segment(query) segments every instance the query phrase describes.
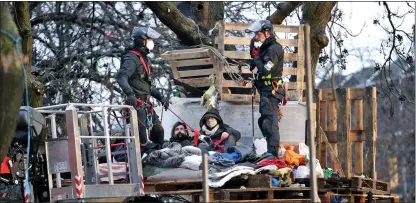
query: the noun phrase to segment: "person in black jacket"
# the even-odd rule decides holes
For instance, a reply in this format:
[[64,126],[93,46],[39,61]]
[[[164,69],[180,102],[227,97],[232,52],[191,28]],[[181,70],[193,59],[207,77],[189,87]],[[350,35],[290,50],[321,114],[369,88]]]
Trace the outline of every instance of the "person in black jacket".
[[139,134],[141,147],[149,148],[148,144],[149,142],[146,130],[150,131],[149,139],[154,143],[161,145],[163,145],[164,139],[164,130],[160,123],[158,115],[153,110],[153,108],[148,108],[153,105],[150,102],[150,96],[154,97],[163,104],[166,111],[168,109],[169,103],[168,99],[163,97],[159,91],[151,84],[152,69],[147,55],[154,47],[153,39],[156,39],[160,37],[159,33],[152,29],[147,27],[135,27],[131,36],[131,40],[133,40],[133,46],[128,48],[121,59],[121,66],[116,75],[116,79],[120,87],[127,97],[126,104],[136,108],[139,122]]
[[185,146],[189,146],[193,145],[193,136],[190,136],[188,130],[188,129],[185,123],[177,121],[173,126],[171,133],[171,137],[169,141],[171,142],[175,142],[180,143],[182,147]]
[[234,146],[236,146],[236,142],[241,138],[241,133],[224,123],[219,113],[216,109],[210,109],[204,114],[200,120],[200,125],[201,131],[200,129],[199,139],[204,143],[210,146],[208,150],[213,150],[217,151],[226,152],[227,148]]
[[[276,41],[273,30],[273,25],[267,20],[259,20],[250,25],[246,31],[247,33],[254,32],[255,34],[255,40],[252,40],[250,51],[253,58],[250,69],[251,71],[256,73],[255,85],[260,95],[260,105],[259,110],[261,115],[258,121],[259,128],[267,141],[267,152],[277,156],[280,139],[278,120],[278,112],[279,104],[284,98],[282,75],[283,67],[283,60],[284,52],[282,46],[278,43]],[[259,51],[255,54],[252,53],[255,45],[259,46]]]

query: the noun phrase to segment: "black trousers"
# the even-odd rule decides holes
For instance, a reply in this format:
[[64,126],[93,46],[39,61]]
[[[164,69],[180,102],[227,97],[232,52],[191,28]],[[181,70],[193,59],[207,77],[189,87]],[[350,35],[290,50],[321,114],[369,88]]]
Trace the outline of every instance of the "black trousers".
[[280,143],[280,136],[278,122],[278,109],[279,99],[271,95],[269,96],[261,96],[260,101],[259,110],[261,115],[258,120],[258,124],[261,131],[267,142],[267,152],[277,156]]
[[[148,124],[147,117],[148,113],[146,108],[142,108],[138,107],[137,109],[136,107],[137,113],[139,130],[139,134],[141,147],[147,146],[148,139],[147,128]],[[162,126],[158,116],[154,110],[151,117],[153,124],[153,126],[150,132],[149,138],[153,143],[158,144],[162,147],[164,140],[164,130]]]

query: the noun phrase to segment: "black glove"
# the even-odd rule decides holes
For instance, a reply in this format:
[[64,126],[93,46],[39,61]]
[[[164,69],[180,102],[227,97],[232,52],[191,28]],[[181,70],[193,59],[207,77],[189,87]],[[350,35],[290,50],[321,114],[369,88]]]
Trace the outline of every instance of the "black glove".
[[138,103],[135,96],[133,95],[129,96],[128,96],[126,100],[126,104],[134,107],[135,108],[136,108]]
[[165,98],[164,97],[161,101],[162,104],[165,110],[166,112],[169,107],[169,100]]
[[250,71],[254,71],[252,70],[258,65],[256,65],[259,60],[261,60],[260,57],[261,56],[253,56],[255,57],[251,60],[250,67]]

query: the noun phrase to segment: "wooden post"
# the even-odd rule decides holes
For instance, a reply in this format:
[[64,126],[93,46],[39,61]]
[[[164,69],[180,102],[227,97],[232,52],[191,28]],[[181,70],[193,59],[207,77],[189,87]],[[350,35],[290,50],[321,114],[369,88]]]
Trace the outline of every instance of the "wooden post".
[[296,76],[297,74],[296,88],[298,92],[298,101],[305,102],[306,102],[304,98],[304,94],[303,94],[306,87],[304,87],[305,70],[305,66],[304,64],[305,60],[304,37],[305,39],[304,32],[304,25],[300,25],[299,27],[298,40],[298,46],[297,59]]
[[[327,119],[328,125],[328,131],[331,132],[335,132],[337,129],[337,117],[335,101],[328,101],[328,121]],[[335,153],[338,154],[337,135],[338,134],[333,134],[331,133],[328,138],[329,142],[330,142]],[[335,168],[335,163],[332,163],[331,161],[331,168]]]
[[224,41],[225,35],[225,25],[223,21],[220,21],[218,33],[218,51],[223,55],[224,55],[225,47]]
[[364,148],[364,154],[367,156],[366,161],[365,174],[371,178],[376,179],[375,165],[376,151],[377,124],[377,108],[376,87],[368,87],[365,89],[364,108],[364,118],[366,133],[366,145]]
[[[354,143],[355,147],[355,166],[354,168],[355,174],[360,175],[364,172],[363,157],[364,159],[363,150],[363,140],[362,142],[361,140]],[[356,126],[355,125],[355,130],[363,130],[363,100],[361,99],[357,99],[359,100],[354,100],[354,114]]]
[[349,136],[350,134],[350,124],[351,104],[349,100],[350,96],[350,89],[341,89],[336,89],[336,93],[339,99],[338,103],[339,103],[337,111],[337,130],[338,152],[338,157],[341,162],[343,170],[346,172],[346,176],[349,177],[352,175],[351,164],[351,145]]
[[319,90],[318,97],[319,98],[317,103],[319,107],[317,108],[318,110],[317,114],[319,115],[317,119],[318,122],[319,120],[319,124],[317,127],[317,133],[319,140],[319,148],[317,148],[317,152],[320,153],[319,159],[322,167],[327,167],[327,146],[325,142],[324,142],[322,138],[322,133],[320,132],[319,125],[325,132],[327,129],[327,124],[328,126],[327,119],[327,103],[326,101],[322,101],[322,90]]

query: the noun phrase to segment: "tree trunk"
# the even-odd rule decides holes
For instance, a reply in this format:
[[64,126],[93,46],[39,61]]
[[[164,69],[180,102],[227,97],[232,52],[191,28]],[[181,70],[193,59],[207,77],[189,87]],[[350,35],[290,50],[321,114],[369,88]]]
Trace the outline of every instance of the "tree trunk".
[[28,59],[25,63],[26,72],[27,76],[27,81],[29,88],[29,105],[34,108],[43,106],[43,84],[36,80],[31,77],[32,57],[33,39],[32,35],[32,31],[30,19],[29,4],[28,2],[14,2],[14,8],[15,12],[14,19],[18,27],[20,35],[22,38],[22,51],[24,55],[28,57]]
[[[328,23],[331,19],[331,9],[335,6],[337,2],[304,2],[302,9],[302,18],[301,23],[304,24],[308,23],[310,25],[311,43],[311,58],[312,72],[313,80],[312,81],[315,81],[315,76],[316,68],[321,50],[327,46],[329,41],[328,37],[326,35],[325,29]],[[313,86],[315,89],[315,83],[313,82]]]
[[[175,2],[168,2],[156,1],[154,2],[146,2],[146,4],[158,18],[158,19],[173,31],[177,36],[181,43],[187,46],[197,45],[202,43],[206,45],[212,45],[213,43],[212,38],[206,35],[209,29],[212,29],[217,21],[222,20],[224,16],[224,7],[223,2],[197,2],[191,4],[193,10],[194,10],[196,22],[182,14],[180,10],[176,6]],[[199,31],[197,30],[199,25]]]
[[[21,66],[22,55],[18,55],[13,40],[6,35],[2,33],[0,35],[0,55],[1,59],[0,64],[0,161],[2,161],[8,151],[16,126],[16,122],[22,100],[23,90],[23,85],[22,80],[23,76]],[[9,10],[8,2],[0,2],[1,15],[1,30],[7,32],[15,38],[20,37],[16,26],[12,19]],[[21,49],[21,42],[18,43]]]

